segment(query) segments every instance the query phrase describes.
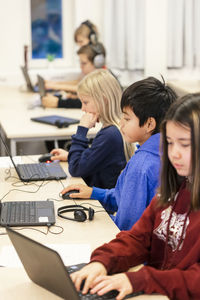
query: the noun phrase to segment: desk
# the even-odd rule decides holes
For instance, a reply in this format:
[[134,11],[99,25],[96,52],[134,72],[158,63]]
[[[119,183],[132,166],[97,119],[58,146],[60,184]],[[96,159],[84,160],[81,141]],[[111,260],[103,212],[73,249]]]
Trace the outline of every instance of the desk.
[[[83,113],[80,109],[71,109],[57,108],[55,109],[38,107],[34,109],[28,110],[28,104],[30,100],[34,97],[33,93],[27,92],[21,92],[16,88],[10,87],[0,86],[0,117],[1,131],[5,137],[9,140],[11,153],[13,155],[17,155],[16,146],[18,142],[40,141],[49,140],[64,140],[71,139],[71,135],[75,133],[78,125],[71,125],[67,128],[58,128],[54,126],[45,124],[37,123],[30,120],[30,118],[48,115],[57,115],[79,119],[80,119]],[[93,138],[102,125],[98,124],[97,123],[96,127],[89,130],[88,135],[89,138]],[[1,153],[5,156],[5,151]]]
[[[67,244],[86,243],[90,244],[92,250],[115,237],[119,230],[113,222],[106,212],[104,212],[95,214],[93,222],[88,220],[82,223],[62,219],[58,217],[56,219],[56,225],[60,225],[64,228],[64,232],[59,235],[51,235],[53,234],[44,235],[36,231],[29,229],[22,231],[22,234],[26,235],[42,243],[49,244]],[[61,298],[34,284],[28,277],[23,269],[7,268],[0,268],[0,276],[1,280],[0,289],[0,299],[5,300],[21,300],[25,299],[34,300],[42,300],[46,299],[51,300],[57,300]],[[45,200],[48,198],[52,198],[59,199],[59,193],[63,188],[60,181],[51,181],[43,186],[35,193],[28,194],[20,191],[11,191],[2,201],[21,200]],[[12,177],[5,181],[5,169],[0,168],[0,198],[2,198],[7,192],[13,188],[12,184],[19,180]],[[154,296],[142,295],[132,299],[144,300],[148,299],[157,300],[165,300],[169,298],[162,296]],[[82,179],[69,177],[61,182],[66,186],[77,182],[82,183]],[[0,248],[6,245],[10,245],[10,239],[6,236],[0,236]],[[60,206],[68,204],[74,204],[74,200],[65,200],[61,202],[54,202],[55,206],[55,210]],[[29,191],[34,191],[36,187],[33,185],[25,185],[17,188]],[[67,163],[61,163],[64,170],[68,173],[67,168]],[[30,162],[29,157],[23,157],[23,162]],[[99,202],[90,200],[91,204],[100,205]],[[12,167],[11,171],[12,175],[16,176],[15,170]],[[89,202],[87,200],[83,201],[81,199],[78,203],[84,203]],[[38,157],[32,156],[31,160],[36,160]],[[38,228],[42,230],[47,230],[43,227]],[[0,233],[6,229],[1,228]]]

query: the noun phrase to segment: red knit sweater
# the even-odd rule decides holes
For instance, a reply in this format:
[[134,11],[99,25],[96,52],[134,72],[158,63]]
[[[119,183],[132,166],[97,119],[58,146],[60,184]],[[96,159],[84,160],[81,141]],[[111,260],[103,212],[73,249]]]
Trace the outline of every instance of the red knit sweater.
[[[116,238],[109,243],[97,248],[92,254],[91,261],[98,261],[104,264],[109,274],[120,272],[126,272],[135,292],[139,291],[143,291],[148,294],[155,293],[166,295],[171,299],[187,300],[189,299],[196,300],[200,300],[200,211],[189,212],[190,202],[190,195],[184,184],[180,190],[174,203],[164,208],[157,207],[157,198],[155,196],[143,214],[139,221],[134,225],[130,231],[123,231],[118,234]],[[127,272],[128,269],[142,263],[147,263],[138,272]]]

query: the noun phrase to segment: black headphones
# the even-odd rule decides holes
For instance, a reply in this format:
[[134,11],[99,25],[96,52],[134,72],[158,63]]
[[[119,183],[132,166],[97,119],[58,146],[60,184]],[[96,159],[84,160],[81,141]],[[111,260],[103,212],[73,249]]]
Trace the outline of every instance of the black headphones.
[[[88,211],[88,218],[90,221],[93,220],[95,211],[94,210],[94,209],[90,207],[88,208],[81,205],[66,205],[68,206],[63,206],[59,208],[58,209],[56,214],[62,218],[70,220],[79,222],[83,222],[87,219],[87,215],[86,215],[85,211]],[[63,215],[63,214],[68,212],[74,212],[74,218],[67,217]]]
[[64,128],[65,126],[65,128],[69,126],[69,123],[67,122],[63,122],[59,120],[56,120],[54,124],[56,126],[59,128]]
[[86,25],[90,30],[89,37],[89,39],[92,44],[96,44],[98,42],[98,38],[96,33],[94,29],[93,30],[93,25],[89,20],[85,20],[87,21],[82,22],[82,25]]

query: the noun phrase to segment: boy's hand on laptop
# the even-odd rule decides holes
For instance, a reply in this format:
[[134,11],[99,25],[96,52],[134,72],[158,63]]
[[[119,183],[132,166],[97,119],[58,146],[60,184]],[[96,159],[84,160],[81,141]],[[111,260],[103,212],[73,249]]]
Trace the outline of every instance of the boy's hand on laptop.
[[63,149],[57,148],[59,149],[54,149],[49,153],[52,154],[51,160],[54,161],[54,160],[67,161],[68,157],[68,151],[67,151]]
[[97,121],[99,116],[96,114],[90,113],[86,113],[81,117],[79,125],[90,129],[90,128],[95,127]]
[[58,98],[56,96],[48,94],[47,96],[42,97],[42,103],[43,107],[55,108],[58,107]]
[[82,290],[83,295],[84,294],[88,293],[89,289],[94,287],[94,281],[97,276],[102,276],[107,275],[107,273],[106,269],[103,264],[102,264],[98,262],[94,262],[89,264],[84,267],[79,271],[75,272],[70,275],[73,282],[78,292],[79,291],[83,280],[85,280],[84,286]]
[[80,184],[74,184],[72,185],[71,185],[65,188],[61,193],[62,195],[72,190],[77,190],[77,193],[70,194],[70,198],[77,198],[86,199],[90,199],[92,192],[92,188],[86,185]]

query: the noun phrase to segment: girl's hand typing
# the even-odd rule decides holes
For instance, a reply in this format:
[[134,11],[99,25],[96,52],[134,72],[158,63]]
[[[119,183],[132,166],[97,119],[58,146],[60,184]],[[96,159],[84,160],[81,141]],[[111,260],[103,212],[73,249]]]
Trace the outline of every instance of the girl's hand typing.
[[72,273],[70,276],[78,292],[79,291],[83,280],[85,280],[84,286],[82,290],[83,295],[84,294],[88,293],[89,289],[93,287],[94,284],[93,283],[96,277],[98,276],[102,276],[107,274],[106,267],[105,269],[104,265],[98,262],[94,262],[89,264],[84,267],[79,271]]
[[98,119],[98,115],[97,114],[89,113],[86,112],[82,117],[80,121],[79,125],[90,129],[90,128],[95,127],[95,125]]
[[99,276],[93,281],[92,288],[90,292],[91,294],[95,294],[96,293],[101,296],[102,295],[112,290],[117,290],[119,293],[116,298],[116,300],[120,300],[124,298],[127,295],[132,293],[133,291],[132,285],[131,284],[128,278],[124,273],[122,273],[118,274],[109,276]]

